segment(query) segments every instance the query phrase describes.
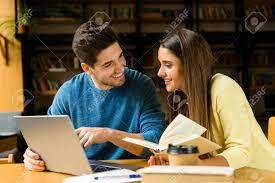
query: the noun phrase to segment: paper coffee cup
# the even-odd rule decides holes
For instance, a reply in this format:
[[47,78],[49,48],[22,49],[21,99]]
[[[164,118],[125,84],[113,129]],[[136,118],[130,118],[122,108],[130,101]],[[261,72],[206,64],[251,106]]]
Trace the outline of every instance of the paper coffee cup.
[[199,153],[198,148],[197,146],[174,146],[171,144],[169,144],[169,147],[167,151],[169,160],[169,164],[173,166],[176,165],[196,165]]

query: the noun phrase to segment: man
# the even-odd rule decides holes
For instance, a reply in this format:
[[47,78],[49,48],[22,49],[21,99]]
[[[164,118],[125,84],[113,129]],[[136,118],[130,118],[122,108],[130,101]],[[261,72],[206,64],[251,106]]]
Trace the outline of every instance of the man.
[[[81,62],[81,66],[84,72],[74,77],[62,85],[58,91],[51,106],[48,110],[48,115],[69,115],[72,121],[78,135],[81,143],[85,148],[86,155],[90,159],[114,159],[137,158],[137,156],[145,156],[143,148],[123,141],[123,137],[130,137],[148,140],[154,142],[158,141],[165,128],[164,121],[164,115],[160,110],[160,105],[157,100],[154,86],[152,80],[148,77],[136,71],[126,68],[126,62],[122,50],[119,45],[115,34],[109,26],[99,32],[97,28],[90,25],[90,22],[86,22],[79,27],[76,32],[74,37],[72,46],[75,54]],[[23,157],[25,165],[28,169],[41,171],[45,169],[45,163],[39,156],[28,147]]]

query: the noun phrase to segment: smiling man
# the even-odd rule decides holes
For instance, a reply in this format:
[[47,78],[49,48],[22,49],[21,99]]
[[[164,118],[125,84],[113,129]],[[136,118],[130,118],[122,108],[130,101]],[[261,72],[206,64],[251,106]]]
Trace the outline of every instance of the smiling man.
[[[85,148],[86,155],[90,159],[114,159],[137,158],[137,156],[146,156],[142,148],[128,143],[121,140],[125,137],[130,137],[148,140],[157,143],[165,128],[164,121],[164,115],[160,110],[160,105],[156,97],[155,88],[150,78],[136,71],[127,68],[124,56],[115,34],[109,26],[98,33],[95,27],[91,27],[88,21],[79,27],[75,34],[72,45],[74,52],[80,61],[84,73],[77,75],[63,84],[57,93],[51,106],[48,111],[48,115],[69,115],[75,127],[81,143]],[[27,168],[33,170],[45,170],[45,163],[39,156],[28,148],[24,155],[24,163]]]

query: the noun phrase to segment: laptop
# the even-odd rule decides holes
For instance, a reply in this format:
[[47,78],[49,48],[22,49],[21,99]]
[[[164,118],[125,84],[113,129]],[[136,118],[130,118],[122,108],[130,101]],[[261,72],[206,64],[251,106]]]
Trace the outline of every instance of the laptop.
[[54,115],[50,116],[16,116],[14,117],[16,121],[17,125],[21,131],[29,147],[40,155],[43,160],[45,161],[47,170],[55,172],[64,173],[75,175],[90,174],[94,172],[99,172],[120,169],[125,169],[136,170],[140,168],[140,167],[129,165],[124,165],[112,163],[108,163],[92,160],[88,160],[70,119],[67,115]]

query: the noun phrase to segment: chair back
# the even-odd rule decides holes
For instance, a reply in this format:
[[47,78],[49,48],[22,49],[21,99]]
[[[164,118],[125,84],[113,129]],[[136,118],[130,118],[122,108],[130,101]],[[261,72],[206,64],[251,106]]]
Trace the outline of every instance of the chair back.
[[275,145],[275,117],[271,117],[269,118],[268,127],[268,140],[274,147]]

